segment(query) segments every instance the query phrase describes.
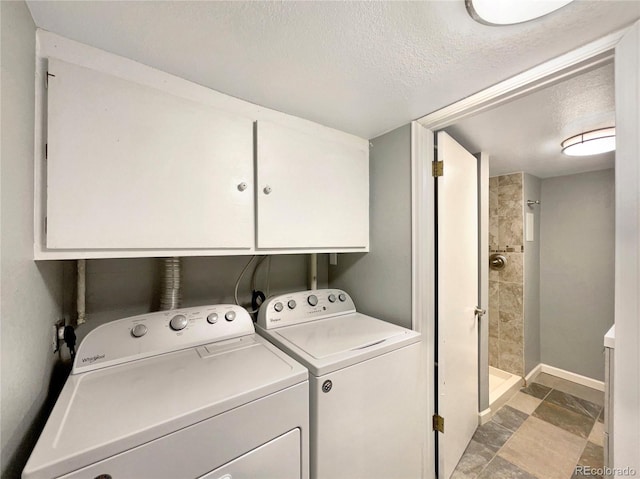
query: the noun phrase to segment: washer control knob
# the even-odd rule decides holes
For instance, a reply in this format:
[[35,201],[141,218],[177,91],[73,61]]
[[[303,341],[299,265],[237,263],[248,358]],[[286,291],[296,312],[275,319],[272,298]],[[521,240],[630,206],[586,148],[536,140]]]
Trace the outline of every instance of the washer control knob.
[[277,302],[274,304],[274,308],[276,312],[282,312],[283,308],[283,304],[281,302]]
[[346,300],[346,295],[344,293],[340,293],[338,297],[341,302],[347,301]]
[[336,300],[336,296],[334,294],[330,294],[328,297],[328,300],[332,303],[334,303]]
[[227,311],[225,314],[225,319],[230,322],[236,319],[236,312],[232,310],[231,311]]
[[309,305],[314,306],[316,306],[318,302],[317,296],[313,295],[309,295],[307,299]]
[[148,331],[147,327],[143,324],[139,323],[140,324],[137,324],[132,328],[131,333],[133,337],[138,338],[144,336],[147,332]]
[[295,300],[289,300],[287,304],[289,309],[293,310],[296,306],[297,304]]
[[209,314],[207,317],[207,322],[210,324],[215,324],[218,320],[218,314],[214,312],[214,313]]
[[183,315],[176,315],[171,319],[170,324],[171,329],[175,331],[179,331],[183,329],[187,326],[188,322],[187,318]]

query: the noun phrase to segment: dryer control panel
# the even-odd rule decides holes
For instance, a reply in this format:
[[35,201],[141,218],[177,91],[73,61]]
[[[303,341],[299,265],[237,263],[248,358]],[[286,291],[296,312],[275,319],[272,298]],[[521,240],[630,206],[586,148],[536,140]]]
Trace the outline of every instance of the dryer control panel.
[[356,311],[352,298],[344,290],[334,289],[321,289],[297,292],[271,297],[260,307],[257,323],[262,329],[271,329],[352,313]]
[[248,312],[238,305],[223,304],[178,309],[167,311],[154,312],[113,321],[102,325],[91,331],[80,344],[74,362],[72,374],[79,373],[210,343],[245,336],[255,332],[252,320]]

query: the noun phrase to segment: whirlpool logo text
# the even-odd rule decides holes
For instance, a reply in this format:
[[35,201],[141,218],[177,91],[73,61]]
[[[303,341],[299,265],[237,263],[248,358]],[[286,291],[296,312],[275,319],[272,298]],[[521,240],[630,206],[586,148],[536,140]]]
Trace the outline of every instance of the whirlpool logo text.
[[105,358],[105,354],[99,355],[101,354],[99,354],[94,356],[83,358],[82,361],[84,363],[88,363],[90,364],[98,360]]

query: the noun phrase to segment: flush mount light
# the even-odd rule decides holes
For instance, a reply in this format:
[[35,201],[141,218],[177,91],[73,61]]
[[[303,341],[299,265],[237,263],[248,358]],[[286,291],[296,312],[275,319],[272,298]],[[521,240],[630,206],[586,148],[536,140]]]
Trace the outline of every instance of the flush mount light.
[[548,14],[568,4],[574,0],[465,0],[466,8],[473,19],[481,23],[494,26],[515,24],[524,22],[538,18]]
[[613,151],[615,150],[615,127],[609,127],[582,133],[564,140],[561,144],[563,154],[570,156],[588,156]]

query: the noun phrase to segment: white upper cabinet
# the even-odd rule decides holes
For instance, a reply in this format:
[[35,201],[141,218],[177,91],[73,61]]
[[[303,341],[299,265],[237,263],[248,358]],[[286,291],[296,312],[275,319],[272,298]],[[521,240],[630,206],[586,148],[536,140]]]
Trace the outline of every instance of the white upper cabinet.
[[46,249],[93,250],[251,249],[254,244],[253,124],[251,119],[222,112],[209,106],[94,70],[49,59],[47,144]]
[[37,62],[35,146],[35,259],[236,255],[369,251],[369,217],[368,142],[361,138],[239,100],[126,59],[43,33],[38,46],[52,51]]
[[267,121],[257,121],[257,249],[297,248],[362,249],[369,250],[369,174],[368,149],[349,144],[324,139]]

